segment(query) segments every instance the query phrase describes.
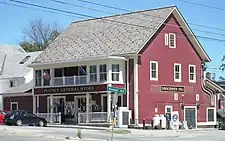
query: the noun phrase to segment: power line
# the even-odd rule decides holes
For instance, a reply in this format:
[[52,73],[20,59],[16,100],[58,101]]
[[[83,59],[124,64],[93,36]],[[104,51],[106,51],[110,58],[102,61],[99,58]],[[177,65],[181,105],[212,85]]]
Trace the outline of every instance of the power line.
[[225,12],[225,9],[213,6],[202,4],[198,3],[185,0],[178,0],[176,1],[181,1],[187,3],[200,6],[209,8],[214,9]]
[[[89,3],[90,4],[104,7],[108,8],[122,11],[127,12],[134,12],[132,11],[127,9],[115,7],[116,6],[111,6],[103,4],[100,4],[98,3],[85,0],[76,0],[84,3]],[[214,27],[206,25],[191,23],[190,22],[187,24],[191,25],[195,25],[196,26],[209,28],[219,30],[225,31],[225,29],[216,27]],[[153,15],[143,14],[144,15],[148,16],[152,16],[155,17]]]
[[[152,29],[156,30],[156,28],[148,27],[140,25],[134,24],[123,22],[112,20],[104,18],[99,18],[92,16],[84,14],[68,11],[60,9],[50,7],[34,4],[21,1],[15,0],[8,0],[11,1],[18,3],[27,5],[37,7],[46,9],[55,11],[69,14],[76,15],[84,17],[99,19],[100,20],[112,22],[120,24],[125,25],[133,26],[141,28]],[[219,41],[224,43],[225,41],[225,40],[221,39],[208,37],[202,36],[196,36],[196,37],[209,40],[215,41]],[[182,33],[178,33],[174,32],[175,33],[179,36],[185,38],[187,38],[180,35]],[[186,35],[190,37],[195,38],[195,36],[191,35]],[[163,34],[161,33],[155,33],[158,34]]]
[[[16,7],[30,9],[40,11],[40,9],[26,6],[19,5],[6,2],[1,2],[0,0],[0,4],[2,4]],[[70,17],[72,16],[78,18],[82,18],[84,17],[80,17],[72,15],[68,15],[64,13],[56,12],[48,10],[42,9],[41,8],[42,11],[54,14],[59,14],[67,16],[71,16]]]
[[[118,14],[116,13],[110,12],[102,10],[97,9],[95,8],[87,7],[76,4],[66,2],[58,0],[49,0],[56,3],[72,6],[77,7],[78,7],[91,10],[105,13],[110,14]],[[205,33],[212,34],[216,35],[225,36],[225,34],[223,34],[215,32],[208,31],[196,29],[192,28],[192,30],[193,30]],[[170,24],[166,23],[163,23],[163,25],[167,25],[177,27],[186,28],[188,27],[184,27],[179,25]],[[137,18],[130,15],[126,15],[136,19],[143,20],[147,20],[145,19]],[[155,16],[153,16],[161,19],[163,19],[163,17]],[[149,14],[144,14],[147,15],[149,16]],[[151,14],[150,16],[152,16]],[[160,23],[159,21],[158,23]]]

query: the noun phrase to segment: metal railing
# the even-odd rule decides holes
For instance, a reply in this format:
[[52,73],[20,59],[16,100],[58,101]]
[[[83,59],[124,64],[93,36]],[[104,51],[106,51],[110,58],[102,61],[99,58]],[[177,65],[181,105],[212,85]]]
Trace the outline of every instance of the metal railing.
[[51,113],[36,113],[36,116],[41,117],[45,119],[47,119],[45,120],[49,123],[54,123],[61,124],[61,113],[52,113],[52,117],[51,118]]
[[110,123],[113,116],[113,111],[109,116],[107,112],[90,112],[88,113],[78,113],[78,124],[81,123]]
[[56,77],[52,78],[53,80],[53,86],[68,85],[78,85],[87,84],[87,76],[85,75],[83,76],[73,76],[65,77],[67,76],[61,77]]

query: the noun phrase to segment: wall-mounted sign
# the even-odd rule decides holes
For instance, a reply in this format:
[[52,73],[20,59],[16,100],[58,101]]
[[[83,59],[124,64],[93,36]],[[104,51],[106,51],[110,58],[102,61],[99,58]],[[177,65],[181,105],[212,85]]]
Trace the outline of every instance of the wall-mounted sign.
[[34,94],[45,94],[60,93],[72,93],[87,92],[94,92],[103,91],[107,91],[107,85],[105,84],[103,85],[94,85],[82,86],[78,86],[62,87],[56,87],[40,88],[35,88],[34,90]]
[[161,86],[160,89],[161,91],[170,92],[185,92],[185,90],[183,86]]

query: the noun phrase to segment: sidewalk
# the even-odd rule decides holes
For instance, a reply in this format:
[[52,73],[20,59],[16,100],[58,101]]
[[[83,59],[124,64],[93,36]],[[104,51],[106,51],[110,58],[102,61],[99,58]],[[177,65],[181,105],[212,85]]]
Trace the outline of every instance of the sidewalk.
[[70,125],[56,124],[48,124],[47,127],[60,128],[73,128],[78,129],[76,128],[82,129],[97,130],[107,130],[111,128],[107,127],[103,127],[89,126],[84,126],[74,125]]

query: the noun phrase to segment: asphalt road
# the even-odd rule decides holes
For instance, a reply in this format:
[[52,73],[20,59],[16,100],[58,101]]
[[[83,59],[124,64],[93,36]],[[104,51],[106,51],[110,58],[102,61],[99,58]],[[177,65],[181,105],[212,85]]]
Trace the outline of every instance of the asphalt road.
[[[177,131],[167,130],[131,130],[131,134],[114,134],[114,137],[115,141],[147,141],[151,140],[170,141],[224,141],[225,139],[225,130],[223,131],[215,129],[205,129],[203,130],[181,130]],[[6,126],[0,126],[0,130],[3,131],[0,135],[4,133],[6,134],[4,137],[0,137],[0,141],[2,140],[7,141],[21,141],[19,140],[28,141],[53,141],[55,136],[56,137],[61,137],[56,139],[55,141],[65,140],[65,136],[69,136],[72,137],[76,136],[77,129],[65,128],[50,128],[30,127],[22,126],[24,127]],[[88,138],[101,139],[105,141],[110,141],[111,137],[111,134],[103,131],[92,130],[82,129],[82,137],[84,138]],[[16,131],[23,132],[23,133],[17,136],[8,137],[6,135],[12,133],[10,132],[4,132],[6,131],[13,131],[18,132]],[[25,137],[25,136],[29,135],[29,137]]]

